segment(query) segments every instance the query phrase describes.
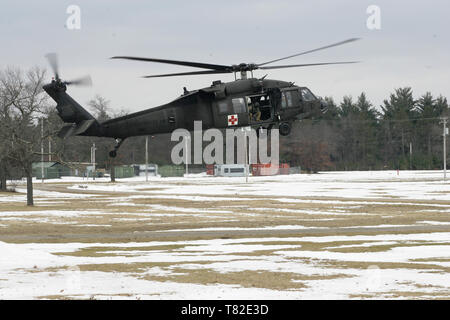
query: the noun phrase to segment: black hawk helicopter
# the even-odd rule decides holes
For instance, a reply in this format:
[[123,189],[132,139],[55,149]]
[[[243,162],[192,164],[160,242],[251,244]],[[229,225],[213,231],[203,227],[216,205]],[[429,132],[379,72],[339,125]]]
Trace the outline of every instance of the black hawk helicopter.
[[[64,138],[75,135],[84,136],[110,137],[116,139],[116,145],[110,153],[110,157],[115,157],[121,144],[128,137],[169,133],[178,128],[184,128],[190,131],[194,130],[194,121],[202,121],[203,129],[215,128],[246,127],[267,128],[278,127],[281,135],[287,135],[291,132],[292,121],[316,117],[326,112],[327,108],[325,101],[315,96],[308,88],[297,86],[290,82],[253,77],[253,71],[297,67],[355,63],[358,61],[299,64],[268,66],[268,64],[356,41],[359,38],[352,38],[340,42],[262,63],[243,63],[236,65],[222,65],[182,61],[124,56],[116,56],[111,58],[172,64],[200,68],[209,70],[145,76],[144,78],[152,78],[178,76],[234,73],[235,81],[224,83],[219,80],[213,82],[210,87],[189,91],[185,87],[183,94],[173,101],[163,105],[109,120],[100,123],[76,101],[66,93],[67,85],[91,85],[90,77],[86,77],[73,81],[62,81],[59,76],[56,54],[48,54],[47,57],[54,72],[54,77],[51,83],[42,87],[57,104],[56,108],[61,119],[68,124],[61,129],[57,136]],[[236,79],[236,73],[240,73],[241,79]],[[249,71],[252,78],[246,77]]]

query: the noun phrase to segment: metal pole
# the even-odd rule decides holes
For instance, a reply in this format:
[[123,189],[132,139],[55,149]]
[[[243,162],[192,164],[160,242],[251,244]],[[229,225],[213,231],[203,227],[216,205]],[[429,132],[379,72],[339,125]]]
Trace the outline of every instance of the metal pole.
[[445,117],[446,118],[442,118],[443,128],[443,152],[444,170],[444,181],[446,181],[446,132],[447,134],[446,126],[447,118]]
[[51,140],[49,136],[48,147],[49,145],[49,158],[48,156],[49,162],[53,161],[51,159]]
[[96,169],[95,158],[95,152],[96,148],[95,147],[95,143],[93,143],[92,152],[91,151],[92,159],[91,159],[93,166],[93,180],[95,180],[95,173]]
[[246,183],[248,183],[249,170],[248,161],[249,163],[248,154],[247,146],[248,148],[247,139],[247,128],[243,128],[244,134],[244,139],[245,157],[245,169],[246,179]]
[[41,173],[42,183],[44,183],[44,154],[43,137],[43,131],[44,133],[43,126],[44,118],[41,118]]
[[[86,167],[86,174],[87,172],[86,176],[86,180],[89,181],[89,169],[88,171]],[[93,157],[92,152],[92,145],[91,148],[91,165],[93,161],[92,160]]]
[[185,154],[186,152],[185,159],[185,166],[186,166],[185,170],[185,174],[188,175],[188,166],[190,150],[188,148],[188,142],[189,138],[188,135],[185,139]]
[[245,130],[245,143],[246,163],[246,183],[248,183],[249,171],[249,153],[247,147],[248,149],[247,137],[247,133]]
[[96,166],[96,150],[95,143],[93,144],[94,146],[93,150],[94,158],[94,174],[93,176],[95,181]]
[[148,182],[148,136],[146,136],[145,149],[145,172],[146,182]]
[[412,142],[410,142],[410,151],[409,149],[410,153],[409,151],[410,155],[410,170],[412,170]]

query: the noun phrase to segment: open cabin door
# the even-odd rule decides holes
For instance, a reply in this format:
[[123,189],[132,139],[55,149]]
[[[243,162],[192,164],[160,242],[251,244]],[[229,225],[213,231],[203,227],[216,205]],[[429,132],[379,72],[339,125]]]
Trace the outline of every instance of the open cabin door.
[[252,125],[270,122],[274,121],[275,109],[275,105],[273,102],[272,95],[268,93],[264,93],[256,95],[246,96],[246,103],[248,108],[250,124]]

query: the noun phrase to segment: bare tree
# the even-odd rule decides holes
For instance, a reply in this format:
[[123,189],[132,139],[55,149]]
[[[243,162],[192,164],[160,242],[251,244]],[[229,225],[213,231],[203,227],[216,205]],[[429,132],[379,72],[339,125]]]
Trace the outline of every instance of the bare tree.
[[2,148],[6,150],[6,157],[20,167],[25,174],[27,181],[27,205],[33,205],[32,163],[41,152],[37,150],[42,138],[40,133],[39,122],[40,113],[46,102],[47,98],[43,93],[42,86],[44,81],[45,71],[35,67],[24,74],[22,70],[9,68],[0,73],[1,96],[0,101],[5,102],[1,105],[8,110],[2,113],[4,126],[0,132],[2,140],[5,142]]
[[111,119],[111,115],[112,109],[110,106],[110,101],[97,94],[95,97],[88,102],[88,105],[93,112],[94,117],[100,122],[103,122],[107,120]]
[[7,129],[9,126],[11,115],[11,109],[12,103],[7,95],[4,87],[0,81],[0,136],[2,139],[2,143],[0,143],[0,191],[6,191],[7,169],[7,161],[8,147],[9,145],[5,139],[7,135]]

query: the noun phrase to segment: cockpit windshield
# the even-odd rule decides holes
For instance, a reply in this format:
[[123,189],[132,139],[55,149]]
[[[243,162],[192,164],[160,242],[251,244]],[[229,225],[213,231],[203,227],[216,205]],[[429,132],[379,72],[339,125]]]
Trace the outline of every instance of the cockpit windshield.
[[300,89],[303,101],[312,101],[316,99],[316,98],[308,88],[302,88]]

